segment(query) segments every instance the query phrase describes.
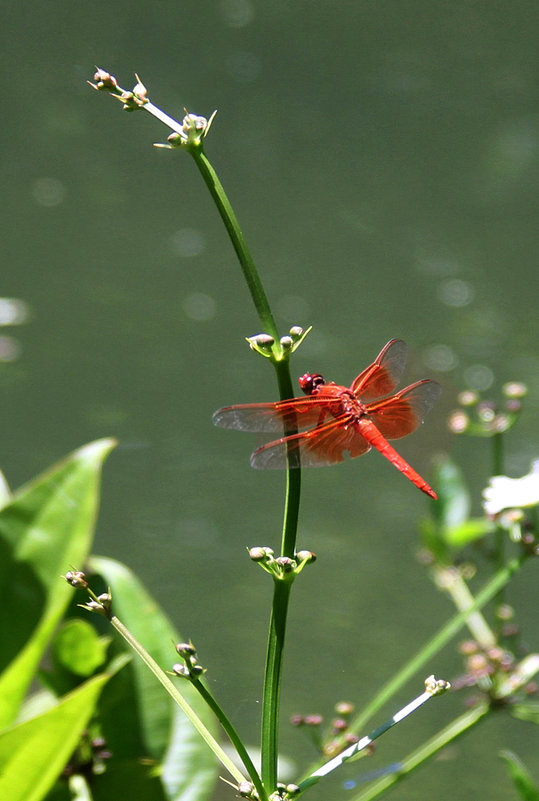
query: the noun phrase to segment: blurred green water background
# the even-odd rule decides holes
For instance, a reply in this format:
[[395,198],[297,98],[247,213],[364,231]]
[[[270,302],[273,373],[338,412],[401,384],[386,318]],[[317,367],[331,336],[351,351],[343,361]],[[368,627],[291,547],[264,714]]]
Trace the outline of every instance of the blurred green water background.
[[[539,362],[537,346],[539,122],[537,95],[539,21],[535,2],[326,2],[119,2],[98,5],[4,1],[1,50],[4,63],[2,147],[3,247],[0,315],[1,465],[15,487],[85,441],[112,434],[121,440],[106,469],[96,551],[124,560],[137,571],[185,635],[194,639],[214,690],[251,742],[257,737],[270,582],[247,560],[245,546],[278,544],[284,476],[250,471],[251,437],[212,429],[210,415],[220,405],[277,398],[272,371],[243,342],[260,329],[223,227],[187,154],[152,149],[168,132],[148,115],[121,113],[119,104],[88,89],[95,63],[110,70],[129,88],[136,69],[150,90],[151,99],[173,115],[219,111],[206,148],[236,209],[284,334],[293,323],[315,327],[291,366],[294,376],[311,369],[347,385],[391,337],[403,337],[412,348],[406,378],[436,377],[445,393],[422,430],[399,449],[428,479],[433,455],[447,450],[461,463],[472,490],[476,514],[490,463],[488,442],[451,439],[444,422],[459,390],[471,386],[495,397],[503,381],[525,380],[530,390],[522,420],[507,438],[506,472],[522,476],[537,453]],[[296,582],[282,703],[286,712],[330,712],[334,701],[346,698],[361,706],[452,612],[415,560],[418,519],[427,512],[426,500],[383,459],[373,454],[333,469],[305,472],[299,545],[316,551],[320,560]],[[508,745],[533,767],[539,745],[535,728],[500,716],[392,793],[395,799],[510,798],[512,792],[497,752]],[[448,696],[388,736],[372,768],[396,760],[459,712],[461,697]],[[509,600],[523,609],[524,639],[537,648],[536,585],[530,568],[513,585]],[[282,746],[304,764],[311,752],[298,732],[284,725]],[[451,680],[461,665],[450,648],[429,669]],[[356,764],[330,786],[333,793],[362,772]],[[422,689],[420,676],[398,700],[403,703]]]

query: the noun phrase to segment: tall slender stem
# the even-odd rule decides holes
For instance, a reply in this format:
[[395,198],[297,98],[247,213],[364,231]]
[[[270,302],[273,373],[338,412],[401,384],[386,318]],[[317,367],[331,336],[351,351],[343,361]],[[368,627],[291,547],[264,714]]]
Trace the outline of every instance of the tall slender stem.
[[[268,794],[276,790],[277,776],[280,690],[288,608],[293,577],[288,580],[275,580],[269,628],[263,691],[261,741],[262,779],[265,790]],[[275,322],[262,284],[237,219],[222,185],[216,173],[201,146],[190,150],[220,214],[237,255],[253,301],[265,333],[270,334],[274,339],[272,362],[275,370],[281,399],[291,398],[294,394],[287,356],[281,346]],[[293,558],[295,554],[301,487],[301,469],[288,467],[286,482],[286,495],[283,525],[281,555]]]
[[[131,93],[120,88],[116,79],[104,70],[98,69],[91,87],[106,91],[121,101],[126,109],[133,110],[142,107],[174,131],[178,140],[176,144],[185,146],[192,156],[217,207],[240,263],[250,293],[265,333],[273,338],[270,357],[276,372],[281,400],[294,397],[289,366],[290,352],[281,342],[270,306],[250,252],[236,216],[216,172],[204,153],[202,141],[212,122],[188,114],[181,125],[149,101],[146,90],[137,77],[137,85]],[[269,630],[264,687],[262,731],[262,774],[265,787],[256,786],[259,792],[270,793],[276,789],[279,716],[279,700],[285,632],[290,591],[294,576],[293,574],[275,582]],[[295,553],[301,484],[301,471],[289,450],[281,555],[293,558]],[[230,731],[229,735],[238,749],[235,732]],[[203,134],[197,124],[202,120],[206,128]],[[292,424],[285,433],[295,433]],[[247,764],[244,757],[244,762],[251,772],[252,765]],[[213,707],[208,697],[207,702]]]
[[269,333],[278,343],[279,339],[275,322],[267,298],[239,223],[217,174],[210,163],[201,146],[190,150],[197,166],[216,205],[230,238],[239,260],[248,288],[262,324],[265,329],[264,333]]
[[[492,438],[492,475],[502,475],[504,472],[503,443],[503,432],[497,432]],[[495,542],[494,556],[497,570],[502,569],[505,563],[506,557],[506,533],[500,524],[497,522],[494,536]],[[506,597],[505,588],[502,587],[495,600],[496,609],[504,604]],[[496,616],[496,629],[499,636],[501,637],[503,630],[503,620],[498,616]]]
[[277,776],[280,691],[283,655],[287,618],[287,613],[292,583],[282,580],[275,580],[267,649],[262,712],[261,750],[262,760],[262,780],[269,794],[276,788]]

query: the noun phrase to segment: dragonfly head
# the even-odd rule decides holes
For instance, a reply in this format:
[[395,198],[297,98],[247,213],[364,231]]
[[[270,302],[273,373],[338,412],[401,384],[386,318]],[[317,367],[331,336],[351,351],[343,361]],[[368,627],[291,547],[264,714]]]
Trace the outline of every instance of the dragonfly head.
[[300,387],[306,395],[310,395],[314,394],[318,387],[323,386],[326,382],[322,375],[318,374],[311,374],[307,373],[299,378],[299,383]]

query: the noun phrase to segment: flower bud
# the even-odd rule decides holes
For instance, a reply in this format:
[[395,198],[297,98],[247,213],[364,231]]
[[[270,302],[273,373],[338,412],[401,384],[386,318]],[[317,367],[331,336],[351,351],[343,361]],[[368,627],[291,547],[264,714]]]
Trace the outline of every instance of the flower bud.
[[292,326],[290,329],[289,334],[295,339],[299,338],[300,337],[304,334],[304,330],[302,327],[298,326]]
[[470,422],[468,415],[464,412],[460,410],[455,410],[457,411],[452,412],[448,420],[448,426],[451,431],[456,434],[464,433],[468,427]]
[[352,703],[345,701],[340,701],[335,706],[335,712],[342,716],[347,716],[352,714],[354,710],[354,706]]
[[249,345],[252,350],[268,358],[272,355],[272,348],[275,341],[273,337],[265,333],[261,333],[247,338],[246,339]]
[[498,619],[506,621],[514,618],[515,613],[513,608],[508,604],[503,603],[499,605],[496,610],[496,615]]
[[82,571],[67,571],[64,577],[67,582],[76,588],[87,588],[88,586],[85,575]]
[[184,141],[180,133],[176,132],[172,132],[167,138],[167,142],[168,141],[171,147],[180,147],[184,142]]
[[470,390],[466,390],[459,393],[457,397],[457,400],[460,405],[466,407],[473,406],[478,402],[479,398],[478,394],[474,391]]
[[521,411],[522,407],[521,400],[514,398],[509,398],[505,404],[505,408],[508,413],[512,415],[516,415]]
[[284,573],[290,573],[296,566],[296,561],[289,557],[281,556],[276,558],[275,562],[279,565]]
[[312,562],[316,561],[316,554],[311,551],[307,550],[302,550],[297,552],[296,556],[299,561]]
[[195,656],[196,652],[195,648],[191,642],[179,642],[175,647],[178,654],[183,657],[191,657]]
[[527,387],[525,383],[519,382],[508,382],[502,386],[502,391],[504,395],[508,398],[515,399],[519,399],[523,397],[527,394]]
[[135,72],[135,75],[137,82],[132,90],[135,97],[143,103],[147,103],[148,101],[147,93],[147,89],[142,83],[138,75]]
[[95,88],[99,90],[109,91],[114,90],[118,88],[118,84],[116,78],[100,68],[97,68],[96,72],[94,75],[94,80],[96,83]]
[[249,550],[249,556],[253,561],[258,562],[264,561],[268,558],[267,549],[262,547],[254,547]]
[[305,722],[304,716],[299,714],[291,716],[290,721],[291,725],[297,727],[302,726]]
[[180,663],[176,663],[172,665],[172,670],[174,674],[183,678],[189,678],[190,674],[189,669],[184,665]]
[[287,335],[280,337],[280,342],[283,348],[286,350],[290,349],[294,343],[294,341],[292,337]]

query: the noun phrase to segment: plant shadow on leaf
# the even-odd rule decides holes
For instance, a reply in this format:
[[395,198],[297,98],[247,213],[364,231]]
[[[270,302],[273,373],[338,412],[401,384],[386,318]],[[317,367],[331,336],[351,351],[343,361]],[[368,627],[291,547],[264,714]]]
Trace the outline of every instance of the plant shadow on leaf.
[[0,672],[13,660],[31,636],[41,617],[46,599],[46,595],[41,581],[32,568],[31,564],[16,559],[11,545],[2,536],[1,519],[0,522],[0,581],[3,597],[10,601],[0,604],[0,630],[2,634],[0,641]]

